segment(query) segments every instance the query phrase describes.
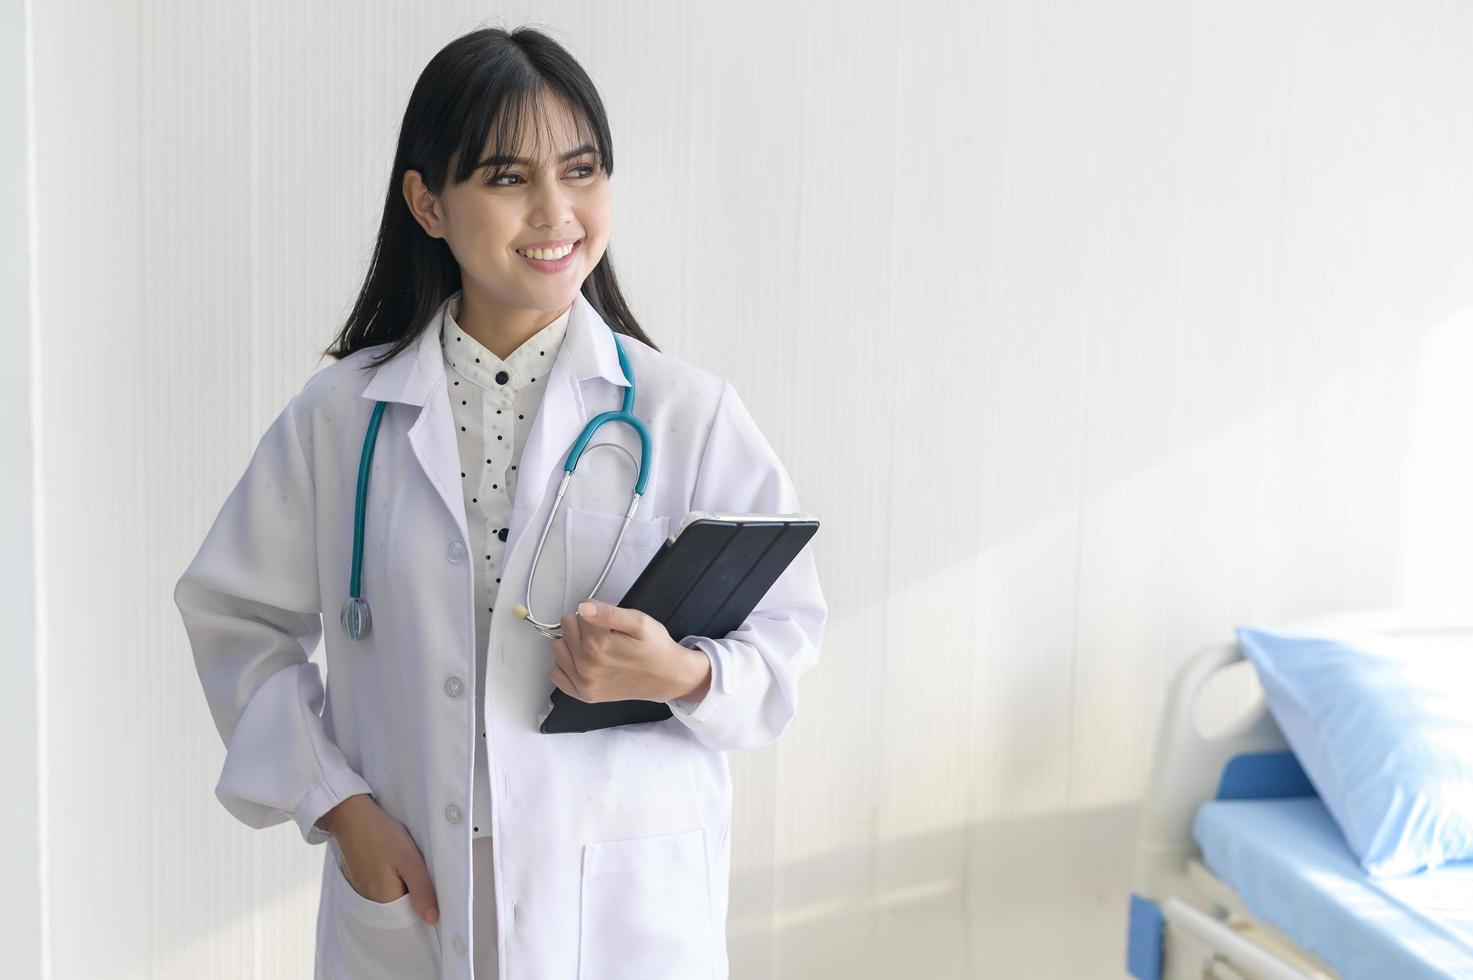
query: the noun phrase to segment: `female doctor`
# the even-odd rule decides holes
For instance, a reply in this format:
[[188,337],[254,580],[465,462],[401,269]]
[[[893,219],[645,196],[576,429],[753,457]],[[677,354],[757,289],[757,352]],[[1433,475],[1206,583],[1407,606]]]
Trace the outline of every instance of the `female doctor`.
[[[308,844],[326,843],[317,926],[316,976],[366,979],[424,977],[538,980],[725,977],[731,802],[726,752],[775,741],[796,714],[798,679],[816,660],[827,615],[810,546],[802,551],[737,631],[675,641],[657,620],[613,604],[689,511],[792,513],[802,510],[786,471],[731,384],[658,349],[630,315],[610,263],[612,147],[607,117],[590,79],[565,49],[539,31],[483,29],[453,40],[424,69],[407,104],[375,253],[353,311],[320,368],[271,423],[174,591],[209,707],[227,751],[215,794],[234,817],[257,829],[293,819]],[[642,698],[670,705],[670,719],[574,734],[539,732],[554,687],[586,702]],[[558,504],[564,461],[589,419],[620,409],[628,389],[651,442],[645,489],[626,527],[642,441],[628,424],[598,426]],[[702,230],[686,227],[670,254],[698,249]],[[309,657],[324,640],[328,687]],[[562,634],[551,638],[521,615],[527,611]],[[532,590],[527,582],[545,528]]]

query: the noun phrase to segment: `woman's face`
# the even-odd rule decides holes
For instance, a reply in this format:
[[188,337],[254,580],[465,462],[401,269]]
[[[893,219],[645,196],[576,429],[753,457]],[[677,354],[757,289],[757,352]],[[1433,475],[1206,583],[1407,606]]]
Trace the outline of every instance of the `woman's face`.
[[[438,199],[427,192],[417,172],[407,171],[404,192],[427,234],[445,239],[461,269],[464,290],[486,311],[515,319],[517,310],[560,311],[567,308],[606,250],[612,219],[612,191],[593,143],[579,139],[573,115],[564,103],[544,95],[542,105],[550,132],[544,135],[541,159],[533,159],[535,139],[529,128],[536,123],[525,115],[515,156],[524,158],[489,182],[492,166],[479,167],[464,183],[447,185]],[[573,244],[571,255],[551,261],[535,261],[523,254],[528,246],[557,241],[545,255],[552,258]],[[452,156],[449,172],[453,173],[459,160]]]

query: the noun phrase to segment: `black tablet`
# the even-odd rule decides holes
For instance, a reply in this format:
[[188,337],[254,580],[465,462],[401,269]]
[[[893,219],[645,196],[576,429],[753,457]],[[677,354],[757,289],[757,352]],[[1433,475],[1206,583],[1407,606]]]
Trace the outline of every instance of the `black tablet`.
[[[616,605],[640,610],[663,623],[676,641],[692,635],[719,638],[738,628],[818,529],[819,522],[812,514],[732,514],[698,511],[687,515]],[[666,703],[636,699],[586,704],[555,687],[550,696],[552,707],[540,722],[541,733],[568,733],[665,719],[673,716]]]

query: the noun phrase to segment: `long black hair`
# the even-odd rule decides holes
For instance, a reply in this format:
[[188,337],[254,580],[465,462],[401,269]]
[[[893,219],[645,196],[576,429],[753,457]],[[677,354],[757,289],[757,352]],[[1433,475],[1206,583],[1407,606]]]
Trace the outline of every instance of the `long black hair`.
[[[455,38],[436,54],[417,79],[405,111],[378,234],[368,272],[348,320],[324,354],[339,359],[363,348],[395,341],[380,360],[387,360],[413,344],[438,306],[461,286],[461,271],[446,241],[427,235],[412,215],[401,191],[406,170],[418,170],[430,192],[441,194],[448,179],[457,185],[472,177],[484,151],[514,157],[519,150],[512,144],[524,115],[543,125],[540,96],[550,91],[565,100],[572,109],[580,134],[599,150],[598,166],[610,177],[613,170],[611,135],[603,104],[589,76],[563,46],[537,29],[524,27],[511,31],[488,27]],[[612,329],[660,350],[635,321],[622,295],[607,250],[583,283],[580,291]],[[452,156],[459,152],[455,173],[447,173]],[[370,358],[363,368],[368,371],[380,362]],[[494,133],[495,142],[488,149],[486,140]]]

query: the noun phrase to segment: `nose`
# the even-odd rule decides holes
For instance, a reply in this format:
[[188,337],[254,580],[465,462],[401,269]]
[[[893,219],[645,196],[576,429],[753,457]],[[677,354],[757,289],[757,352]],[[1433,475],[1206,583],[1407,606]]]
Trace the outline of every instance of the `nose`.
[[[533,192],[531,210],[528,216],[528,225],[545,230],[556,232],[570,225],[573,216],[572,197],[568,190],[556,183],[550,185],[544,184]],[[548,237],[558,237],[555,233]]]

